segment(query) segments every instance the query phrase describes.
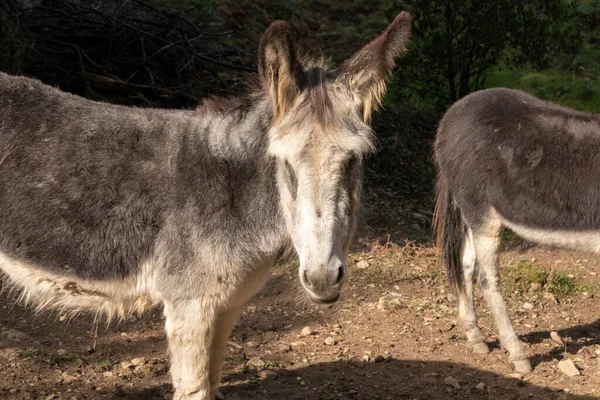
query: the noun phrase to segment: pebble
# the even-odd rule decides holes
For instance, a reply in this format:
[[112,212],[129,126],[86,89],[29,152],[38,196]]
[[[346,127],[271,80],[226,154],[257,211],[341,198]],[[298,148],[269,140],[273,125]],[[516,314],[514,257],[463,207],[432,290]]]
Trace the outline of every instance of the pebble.
[[247,365],[258,368],[262,367],[266,364],[265,363],[261,358],[257,357],[252,357],[247,361]]
[[335,343],[335,339],[331,337],[327,337],[324,342],[327,345],[334,345]]
[[554,331],[553,330],[550,334],[551,339],[562,346],[564,346],[564,341],[558,332]]
[[547,292],[544,292],[543,294],[543,298],[556,304],[560,303],[559,302],[557,298],[551,293]]
[[348,360],[348,361],[350,364],[356,367],[361,368],[363,367],[363,362],[357,358],[355,357],[353,357]]
[[138,366],[146,364],[147,361],[145,357],[140,357],[142,358],[135,358],[131,360],[131,364],[134,366]]
[[365,269],[369,267],[370,265],[368,261],[364,260],[360,260],[356,265],[357,268],[360,269]]
[[0,350],[0,358],[3,358],[9,361],[12,361],[18,358],[19,358],[19,353],[17,349],[13,348],[8,348]]
[[580,372],[574,364],[572,360],[565,359],[560,361],[559,360],[558,366],[559,370],[564,374],[569,377],[572,377],[580,375]]
[[129,361],[124,361],[122,362],[121,363],[121,368],[125,370],[128,370],[135,366]]
[[60,381],[61,381],[65,384],[69,384],[78,380],[79,378],[75,376],[70,375],[64,372],[61,374]]
[[300,336],[303,337],[307,337],[311,336],[314,332],[310,327],[311,326],[305,326],[301,331]]
[[480,383],[476,385],[476,389],[480,390],[484,390],[485,388],[485,384],[482,382],[480,382]]
[[534,308],[534,305],[533,304],[529,302],[525,302],[522,307],[524,309],[530,310]]
[[452,376],[449,376],[444,379],[444,383],[457,389],[460,389],[460,385],[457,379]]
[[265,380],[274,380],[278,378],[278,374],[273,371],[269,370],[262,370],[257,373],[257,375],[260,379]]
[[56,352],[57,355],[61,356],[65,356],[69,354],[67,350],[63,349],[58,349]]

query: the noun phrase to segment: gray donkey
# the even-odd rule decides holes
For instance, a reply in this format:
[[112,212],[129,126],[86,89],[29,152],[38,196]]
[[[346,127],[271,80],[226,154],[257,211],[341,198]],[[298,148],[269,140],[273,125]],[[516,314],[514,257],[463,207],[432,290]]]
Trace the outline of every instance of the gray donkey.
[[373,147],[373,133],[368,124],[385,91],[385,80],[410,36],[411,16],[403,11],[382,34],[350,58],[336,73],[328,72],[320,62],[298,60],[289,25],[275,21],[262,37],[259,52],[259,87],[252,94],[234,99],[208,99],[195,111],[146,110],[94,102],[62,92],[31,79],[0,74],[0,267],[9,285],[40,309],[88,310],[118,318],[159,303],[163,303],[176,399],[213,399],[217,393],[226,341],[244,303],[263,286],[282,247],[292,244],[300,259],[299,277],[311,300],[320,303],[336,302],[346,275],[346,259],[355,224],[362,186],[362,159]]
[[508,227],[519,235],[535,242],[595,252],[600,252],[600,117],[551,104],[520,91],[505,89],[490,89],[471,94],[453,105],[447,112],[440,123],[435,146],[435,157],[438,169],[436,219],[438,243],[447,266],[450,283],[458,291],[458,311],[466,332],[468,341],[477,353],[487,353],[489,349],[477,324],[473,303],[473,274],[477,273],[478,281],[499,329],[500,344],[508,351],[517,371],[527,373],[532,369],[527,350],[520,342],[508,315],[500,288],[498,268],[498,251],[502,227]]

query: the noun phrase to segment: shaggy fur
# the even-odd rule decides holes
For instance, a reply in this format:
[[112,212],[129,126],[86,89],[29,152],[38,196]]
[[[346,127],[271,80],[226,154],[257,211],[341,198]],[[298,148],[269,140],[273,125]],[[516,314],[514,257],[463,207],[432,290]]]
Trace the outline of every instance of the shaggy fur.
[[[207,99],[197,111],[145,110],[94,102],[70,95],[31,79],[0,74],[0,269],[13,287],[23,291],[23,297],[41,308],[84,310],[120,316],[163,302],[176,399],[213,399],[219,386],[221,365],[228,335],[245,301],[261,288],[283,247],[291,243],[300,257],[299,277],[310,298],[320,304],[336,301],[346,275],[346,257],[355,226],[362,184],[362,156],[374,147],[363,104],[372,103],[372,92],[381,93],[382,82],[408,38],[411,18],[402,13],[377,41],[377,54],[373,54],[372,43],[356,54],[356,60],[369,56],[369,64],[355,65],[338,79],[317,63],[300,63],[296,55],[289,25],[280,21],[273,23],[261,41],[259,56],[259,89],[239,99]],[[374,77],[357,90],[353,74]]]
[[510,358],[521,373],[531,370],[527,352],[520,343],[509,319],[500,289],[497,254],[502,227],[509,227],[518,234],[535,242],[594,251],[600,251],[600,193],[597,189],[600,184],[600,118],[543,101],[523,92],[505,89],[489,89],[471,94],[452,106],[441,121],[435,145],[435,155],[438,171],[436,219],[438,242],[446,261],[450,283],[458,291],[459,312],[471,344],[485,352],[484,337],[477,326],[473,306],[471,278],[475,272],[498,325],[502,344],[510,353]]

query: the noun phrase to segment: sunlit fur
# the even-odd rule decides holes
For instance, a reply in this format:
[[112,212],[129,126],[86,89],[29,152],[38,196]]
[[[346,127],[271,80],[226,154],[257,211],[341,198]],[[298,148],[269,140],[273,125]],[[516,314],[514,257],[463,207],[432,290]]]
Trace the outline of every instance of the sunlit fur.
[[[320,303],[337,301],[346,273],[346,258],[356,223],[362,183],[362,159],[373,147],[373,134],[364,113],[393,66],[389,63],[401,52],[410,30],[410,16],[402,12],[384,33],[382,40],[373,42],[355,55],[355,59],[369,62],[348,64],[337,73],[328,71],[322,63],[297,59],[289,25],[278,20],[265,32],[259,48],[259,88],[248,95],[232,99],[209,98],[195,111],[148,110],[98,103],[68,94],[34,80],[0,73],[0,269],[10,290],[21,291],[21,299],[40,310],[51,308],[66,312],[92,311],[99,315],[122,318],[158,303],[163,303],[176,400],[213,400],[218,388],[227,339],[244,303],[262,288],[283,248],[292,244],[300,259],[300,279],[310,298]],[[372,76],[356,88],[352,75]]]

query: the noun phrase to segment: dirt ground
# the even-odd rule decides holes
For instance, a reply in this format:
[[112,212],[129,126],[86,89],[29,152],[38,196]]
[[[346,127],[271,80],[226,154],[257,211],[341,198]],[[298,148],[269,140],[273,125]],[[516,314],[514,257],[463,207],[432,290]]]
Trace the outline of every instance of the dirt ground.
[[[227,400],[261,399],[594,399],[600,396],[600,303],[595,296],[600,284],[600,258],[569,251],[530,247],[507,234],[502,260],[503,288],[516,329],[531,352],[534,371],[524,376],[513,373],[505,352],[499,348],[495,326],[483,301],[477,296],[478,316],[492,350],[488,355],[473,354],[468,348],[456,318],[455,303],[447,291],[444,272],[439,268],[436,250],[426,241],[429,212],[414,204],[401,209],[383,223],[398,229],[365,229],[349,259],[350,276],[339,302],[329,306],[316,306],[307,301],[298,282],[294,262],[276,267],[266,288],[248,304],[230,339],[221,389]],[[171,399],[163,321],[160,309],[118,324],[99,327],[94,351],[95,325],[90,317],[79,317],[69,322],[59,315],[37,314],[0,296],[0,399]],[[568,378],[556,366],[563,359],[573,360],[581,375]],[[556,331],[565,342],[564,346],[551,339],[550,331]],[[377,217],[367,217],[367,223],[374,223]],[[421,242],[412,242],[408,237],[422,238]],[[409,227],[412,234],[402,234]]]

